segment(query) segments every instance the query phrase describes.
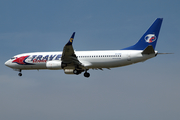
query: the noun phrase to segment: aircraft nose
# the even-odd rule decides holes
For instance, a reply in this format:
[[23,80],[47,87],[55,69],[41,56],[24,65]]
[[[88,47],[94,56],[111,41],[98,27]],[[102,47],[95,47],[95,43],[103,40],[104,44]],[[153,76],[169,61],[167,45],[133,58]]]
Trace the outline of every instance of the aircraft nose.
[[6,64],[4,65],[9,66],[9,60],[4,63]]

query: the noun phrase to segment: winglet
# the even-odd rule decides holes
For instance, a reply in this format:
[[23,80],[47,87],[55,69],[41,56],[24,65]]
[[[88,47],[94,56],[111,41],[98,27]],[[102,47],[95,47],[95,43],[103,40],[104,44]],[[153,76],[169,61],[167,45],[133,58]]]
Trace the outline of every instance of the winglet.
[[74,31],[71,37],[66,45],[72,45],[75,34],[75,33]]

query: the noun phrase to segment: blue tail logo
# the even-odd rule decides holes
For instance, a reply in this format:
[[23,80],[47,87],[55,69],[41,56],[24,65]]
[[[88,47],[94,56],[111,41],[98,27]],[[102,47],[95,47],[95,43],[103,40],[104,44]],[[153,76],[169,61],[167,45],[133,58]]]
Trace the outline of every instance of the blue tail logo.
[[155,51],[156,43],[157,43],[158,37],[160,30],[163,19],[164,18],[157,18],[155,21],[149,28],[145,33],[135,45],[122,49],[123,50],[143,50],[147,47],[150,46],[152,46]]
[[147,43],[151,43],[155,41],[156,39],[156,38],[155,34],[149,34],[145,36],[145,40]]

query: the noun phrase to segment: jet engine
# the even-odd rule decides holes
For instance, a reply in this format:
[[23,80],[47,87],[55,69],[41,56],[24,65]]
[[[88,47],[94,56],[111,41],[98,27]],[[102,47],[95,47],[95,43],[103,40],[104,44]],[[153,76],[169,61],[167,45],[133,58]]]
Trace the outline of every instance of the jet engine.
[[67,74],[74,74],[74,69],[64,69],[64,73]]
[[83,70],[71,69],[64,69],[64,73],[67,74],[77,74],[75,75],[81,74],[81,72],[85,71]]
[[59,69],[63,69],[61,67],[61,61],[49,61],[45,63],[47,64],[46,65],[47,69],[55,70]]

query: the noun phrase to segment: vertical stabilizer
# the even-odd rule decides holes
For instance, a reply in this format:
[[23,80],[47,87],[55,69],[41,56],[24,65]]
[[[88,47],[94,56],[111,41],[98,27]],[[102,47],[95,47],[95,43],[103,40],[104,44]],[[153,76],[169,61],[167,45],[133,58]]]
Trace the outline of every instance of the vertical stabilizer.
[[157,18],[155,21],[145,33],[135,45],[122,49],[123,50],[143,50],[147,47],[151,45],[155,51],[155,49],[158,38],[159,33],[163,19],[164,18]]

